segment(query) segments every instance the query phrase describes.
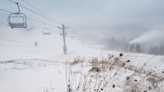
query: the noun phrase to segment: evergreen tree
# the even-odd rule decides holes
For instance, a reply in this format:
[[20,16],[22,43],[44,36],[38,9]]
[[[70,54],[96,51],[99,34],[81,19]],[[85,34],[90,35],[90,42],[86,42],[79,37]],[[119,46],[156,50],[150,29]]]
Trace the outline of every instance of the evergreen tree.
[[137,51],[135,52],[141,52],[140,44],[137,43],[136,46],[135,50]]
[[133,52],[134,50],[135,45],[133,44],[132,43],[129,47],[130,52]]

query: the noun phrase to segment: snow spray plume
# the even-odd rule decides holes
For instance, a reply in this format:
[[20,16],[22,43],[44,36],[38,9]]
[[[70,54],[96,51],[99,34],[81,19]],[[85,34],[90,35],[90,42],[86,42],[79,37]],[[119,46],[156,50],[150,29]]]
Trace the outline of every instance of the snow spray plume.
[[158,27],[154,27],[153,30],[149,31],[145,33],[139,37],[131,41],[130,44],[140,43],[141,44],[146,43],[150,43],[148,44],[153,43],[155,45],[159,45],[164,39],[164,26],[156,26]]

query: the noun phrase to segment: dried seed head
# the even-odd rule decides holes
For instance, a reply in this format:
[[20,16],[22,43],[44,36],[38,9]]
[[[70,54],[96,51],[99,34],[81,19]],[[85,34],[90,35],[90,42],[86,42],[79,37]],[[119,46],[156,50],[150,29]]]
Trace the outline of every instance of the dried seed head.
[[69,92],[71,92],[71,89],[69,87]]
[[131,78],[128,76],[125,78],[128,80]]
[[130,62],[130,60],[125,61],[128,62]]
[[103,88],[100,89],[103,90]]
[[115,88],[115,85],[113,85],[113,88]]
[[123,56],[122,52],[121,54],[120,52],[120,56]]
[[135,82],[137,82],[137,79],[135,79]]
[[101,70],[97,69],[96,68],[96,72],[99,72]]
[[143,64],[146,65],[146,63]]
[[78,90],[79,89],[79,85],[77,89]]
[[149,90],[152,90],[152,87],[148,87]]
[[164,71],[161,72],[164,73]]
[[123,66],[125,66],[125,63],[123,63]]

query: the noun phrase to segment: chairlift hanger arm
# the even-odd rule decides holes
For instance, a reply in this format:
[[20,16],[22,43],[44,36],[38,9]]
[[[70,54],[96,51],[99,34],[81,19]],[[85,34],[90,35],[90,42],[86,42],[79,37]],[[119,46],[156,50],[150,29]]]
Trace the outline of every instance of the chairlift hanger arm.
[[20,12],[20,10],[18,2],[15,2],[11,0],[8,0],[11,2],[17,4],[18,10],[18,12],[14,14],[19,14]]

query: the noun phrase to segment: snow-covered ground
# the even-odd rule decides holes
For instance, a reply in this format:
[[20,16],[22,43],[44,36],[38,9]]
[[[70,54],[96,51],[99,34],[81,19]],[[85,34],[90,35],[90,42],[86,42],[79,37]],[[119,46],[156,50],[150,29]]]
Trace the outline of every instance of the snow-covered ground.
[[[108,57],[109,54],[116,56],[114,57],[119,57],[120,51],[110,51],[99,49],[98,48],[103,46],[90,46],[89,48],[87,44],[83,44],[82,41],[68,37],[66,38],[66,42],[68,50],[66,55],[63,54],[63,41],[62,36],[58,35],[60,34],[53,33],[49,36],[45,36],[41,33],[35,32],[30,32],[25,34],[21,33],[17,33],[16,35],[18,36],[14,36],[13,37],[11,33],[9,37],[7,32],[3,37],[0,37],[0,92],[44,92],[45,89],[49,90],[49,92],[66,92],[67,88],[65,70],[65,62],[67,61],[72,62],[74,59],[74,57],[84,57],[86,61],[91,60],[94,56],[94,58],[98,58],[100,60],[104,57]],[[138,68],[143,66],[145,62],[147,67],[144,69],[148,71],[152,69],[157,73],[161,74],[162,71],[164,71],[164,56],[159,56],[142,54],[134,53],[122,53],[125,55],[121,58],[126,58],[126,60],[131,60],[130,64]],[[34,46],[35,41],[39,42],[38,43],[38,46]]]

